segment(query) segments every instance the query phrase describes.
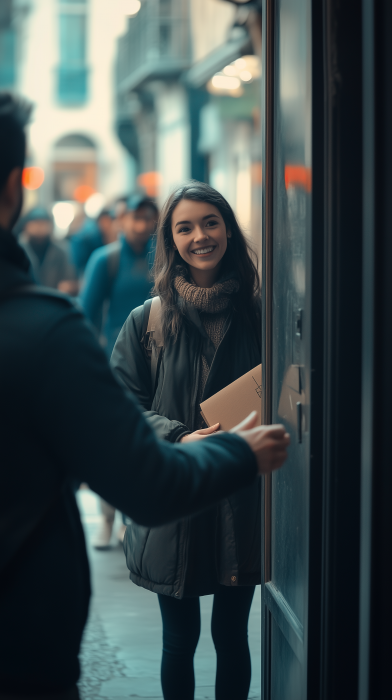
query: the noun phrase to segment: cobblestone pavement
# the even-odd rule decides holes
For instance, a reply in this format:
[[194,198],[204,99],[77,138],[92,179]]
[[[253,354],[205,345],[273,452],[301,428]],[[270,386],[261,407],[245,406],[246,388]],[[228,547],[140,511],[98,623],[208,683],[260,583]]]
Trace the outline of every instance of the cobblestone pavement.
[[[81,654],[82,675],[79,684],[81,700],[124,700],[124,698],[162,700],[160,682],[161,622],[157,598],[154,594],[132,584],[129,579],[122,548],[116,545],[114,537],[112,550],[98,552],[91,548],[90,542],[98,525],[99,517],[97,498],[92,492],[83,489],[78,492],[78,499],[85,528],[91,566],[93,595],[89,619],[84,636]],[[201,598],[202,620],[202,631],[195,658],[196,688],[195,700],[214,700],[214,679],[216,659],[210,633],[212,595]],[[260,589],[257,588],[250,619],[249,636],[252,659],[252,682],[249,700],[260,700]],[[114,532],[122,522],[117,514]]]

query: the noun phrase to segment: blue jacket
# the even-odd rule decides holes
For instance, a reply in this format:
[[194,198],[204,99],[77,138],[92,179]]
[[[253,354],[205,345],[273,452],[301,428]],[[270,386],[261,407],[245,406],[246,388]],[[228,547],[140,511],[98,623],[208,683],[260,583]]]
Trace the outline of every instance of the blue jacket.
[[79,276],[82,276],[88,261],[93,252],[104,245],[104,240],[102,234],[96,221],[89,219],[87,219],[82,228],[70,237],[70,254],[73,265],[76,267]]
[[116,340],[123,325],[133,309],[143,304],[150,295],[152,284],[152,278],[150,273],[153,261],[153,243],[151,239],[144,251],[140,254],[135,253],[124,237],[120,236],[119,241],[96,250],[91,257],[86,268],[84,288],[81,293],[80,301],[86,315],[96,328],[101,337],[101,343],[104,347],[108,357],[110,357]]

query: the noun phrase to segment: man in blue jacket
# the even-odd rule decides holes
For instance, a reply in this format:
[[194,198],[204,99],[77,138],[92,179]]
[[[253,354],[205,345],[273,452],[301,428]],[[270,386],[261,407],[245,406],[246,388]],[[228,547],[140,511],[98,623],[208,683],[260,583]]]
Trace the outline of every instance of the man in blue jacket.
[[11,232],[22,205],[21,177],[25,152],[24,126],[29,112],[25,104],[6,94],[0,94],[0,362],[0,422],[1,430],[0,511],[0,698],[76,700],[79,671],[78,653],[90,598],[89,569],[82,527],[73,491],[81,481],[87,481],[93,490],[141,524],[157,526],[203,508],[250,484],[258,475],[280,467],[286,458],[287,437],[282,426],[244,430],[241,426],[234,435],[223,433],[195,443],[174,445],[157,439],[132,396],[126,395],[113,377],[104,354],[82,316],[67,298],[56,292],[41,289],[33,283],[29,261]]
[[86,267],[84,285],[80,297],[81,303],[86,315],[96,328],[100,336],[101,342],[109,359],[120,330],[131,311],[149,298],[152,285],[151,270],[153,259],[152,235],[157,223],[158,211],[154,202],[145,196],[136,194],[129,198],[126,211],[122,217],[123,230],[118,241],[97,250],[92,254]]
[[70,251],[70,255],[73,263],[77,271],[79,278],[83,277],[84,271],[88,261],[94,251],[114,241],[116,237],[113,230],[114,226],[114,213],[111,209],[103,208],[95,220],[88,218],[85,220],[81,228],[71,235],[69,239]]

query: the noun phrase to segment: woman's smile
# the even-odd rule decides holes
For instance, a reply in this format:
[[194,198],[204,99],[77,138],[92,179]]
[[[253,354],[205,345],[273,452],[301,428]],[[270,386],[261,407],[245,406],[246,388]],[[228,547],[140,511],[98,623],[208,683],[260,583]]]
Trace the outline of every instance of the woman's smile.
[[191,251],[191,253],[192,253],[198,256],[202,256],[204,257],[209,255],[218,247],[215,245],[209,245],[211,246],[206,246],[202,248],[198,248]]

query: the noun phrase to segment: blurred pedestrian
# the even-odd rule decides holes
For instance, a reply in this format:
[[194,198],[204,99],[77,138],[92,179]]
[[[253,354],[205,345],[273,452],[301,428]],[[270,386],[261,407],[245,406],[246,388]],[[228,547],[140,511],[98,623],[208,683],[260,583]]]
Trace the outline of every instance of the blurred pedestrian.
[[154,202],[143,195],[135,195],[128,200],[127,211],[122,217],[123,230],[118,241],[94,252],[87,265],[84,283],[80,296],[80,300],[86,315],[96,328],[102,344],[109,358],[118,335],[129,313],[143,302],[150,292],[152,286],[151,269],[153,257],[152,235],[155,229],[158,216],[158,211]]
[[117,237],[117,231],[115,227],[115,215],[114,211],[108,208],[104,208],[95,220],[90,218],[86,218],[81,228],[70,236],[70,250],[72,261],[77,270],[79,278],[83,277],[84,272],[88,261],[94,251],[103,246],[114,242]]
[[[150,293],[152,285],[151,269],[153,260],[152,239],[158,216],[158,211],[154,202],[143,194],[135,194],[126,201],[126,209],[119,212],[122,228],[119,241],[96,251],[90,259],[86,269],[84,285],[80,299],[83,308],[87,316],[96,328],[103,346],[109,359],[118,335],[129,313],[143,302]],[[105,550],[110,546],[115,515],[115,510],[110,504],[100,501],[100,507],[102,516],[100,526],[93,540],[93,545],[96,549]],[[125,533],[125,515],[117,534],[117,538],[121,544]]]
[[68,298],[51,290],[35,286],[28,259],[11,232],[22,207],[22,172],[25,155],[25,126],[30,110],[29,106],[8,94],[0,92],[0,374],[1,398],[0,406],[1,444],[0,501],[0,692],[1,698],[49,698],[53,700],[77,700],[78,655],[90,599],[89,568],[81,522],[73,491],[81,481],[87,481],[92,489],[142,524],[155,527],[205,507],[255,482],[257,475],[280,467],[286,456],[287,439],[283,427],[238,429],[232,434],[220,434],[197,444],[173,446],[158,440],[131,394],[125,395],[109,368],[107,360],[81,315]]
[[[260,282],[254,258],[228,202],[209,185],[192,181],[174,192],[165,204],[158,226],[154,274],[155,290],[161,301],[159,333],[157,317],[152,343],[161,334],[163,338],[163,350],[156,364],[158,377],[152,380],[148,367],[153,349],[146,337],[146,315],[151,308],[151,300],[134,311],[127,320],[114,347],[111,363],[120,380],[137,396],[157,434],[170,442],[204,441],[216,431],[218,426],[207,428],[200,413],[200,403],[258,365],[261,357],[261,327]],[[248,618],[256,584],[261,582],[260,484],[255,483],[200,514],[161,528],[146,529],[131,521],[123,541],[131,581],[158,594],[163,624],[162,687],[165,700],[193,700],[195,685],[193,659],[200,633],[200,596],[213,594],[212,635],[217,654],[216,700],[247,700],[251,678],[251,666],[247,635]]]
[[23,230],[20,242],[30,260],[36,281],[40,284],[63,292],[72,295],[76,295],[78,290],[75,267],[70,263],[68,251],[64,243],[53,239],[53,218],[44,207],[35,207],[27,213],[23,220]]

